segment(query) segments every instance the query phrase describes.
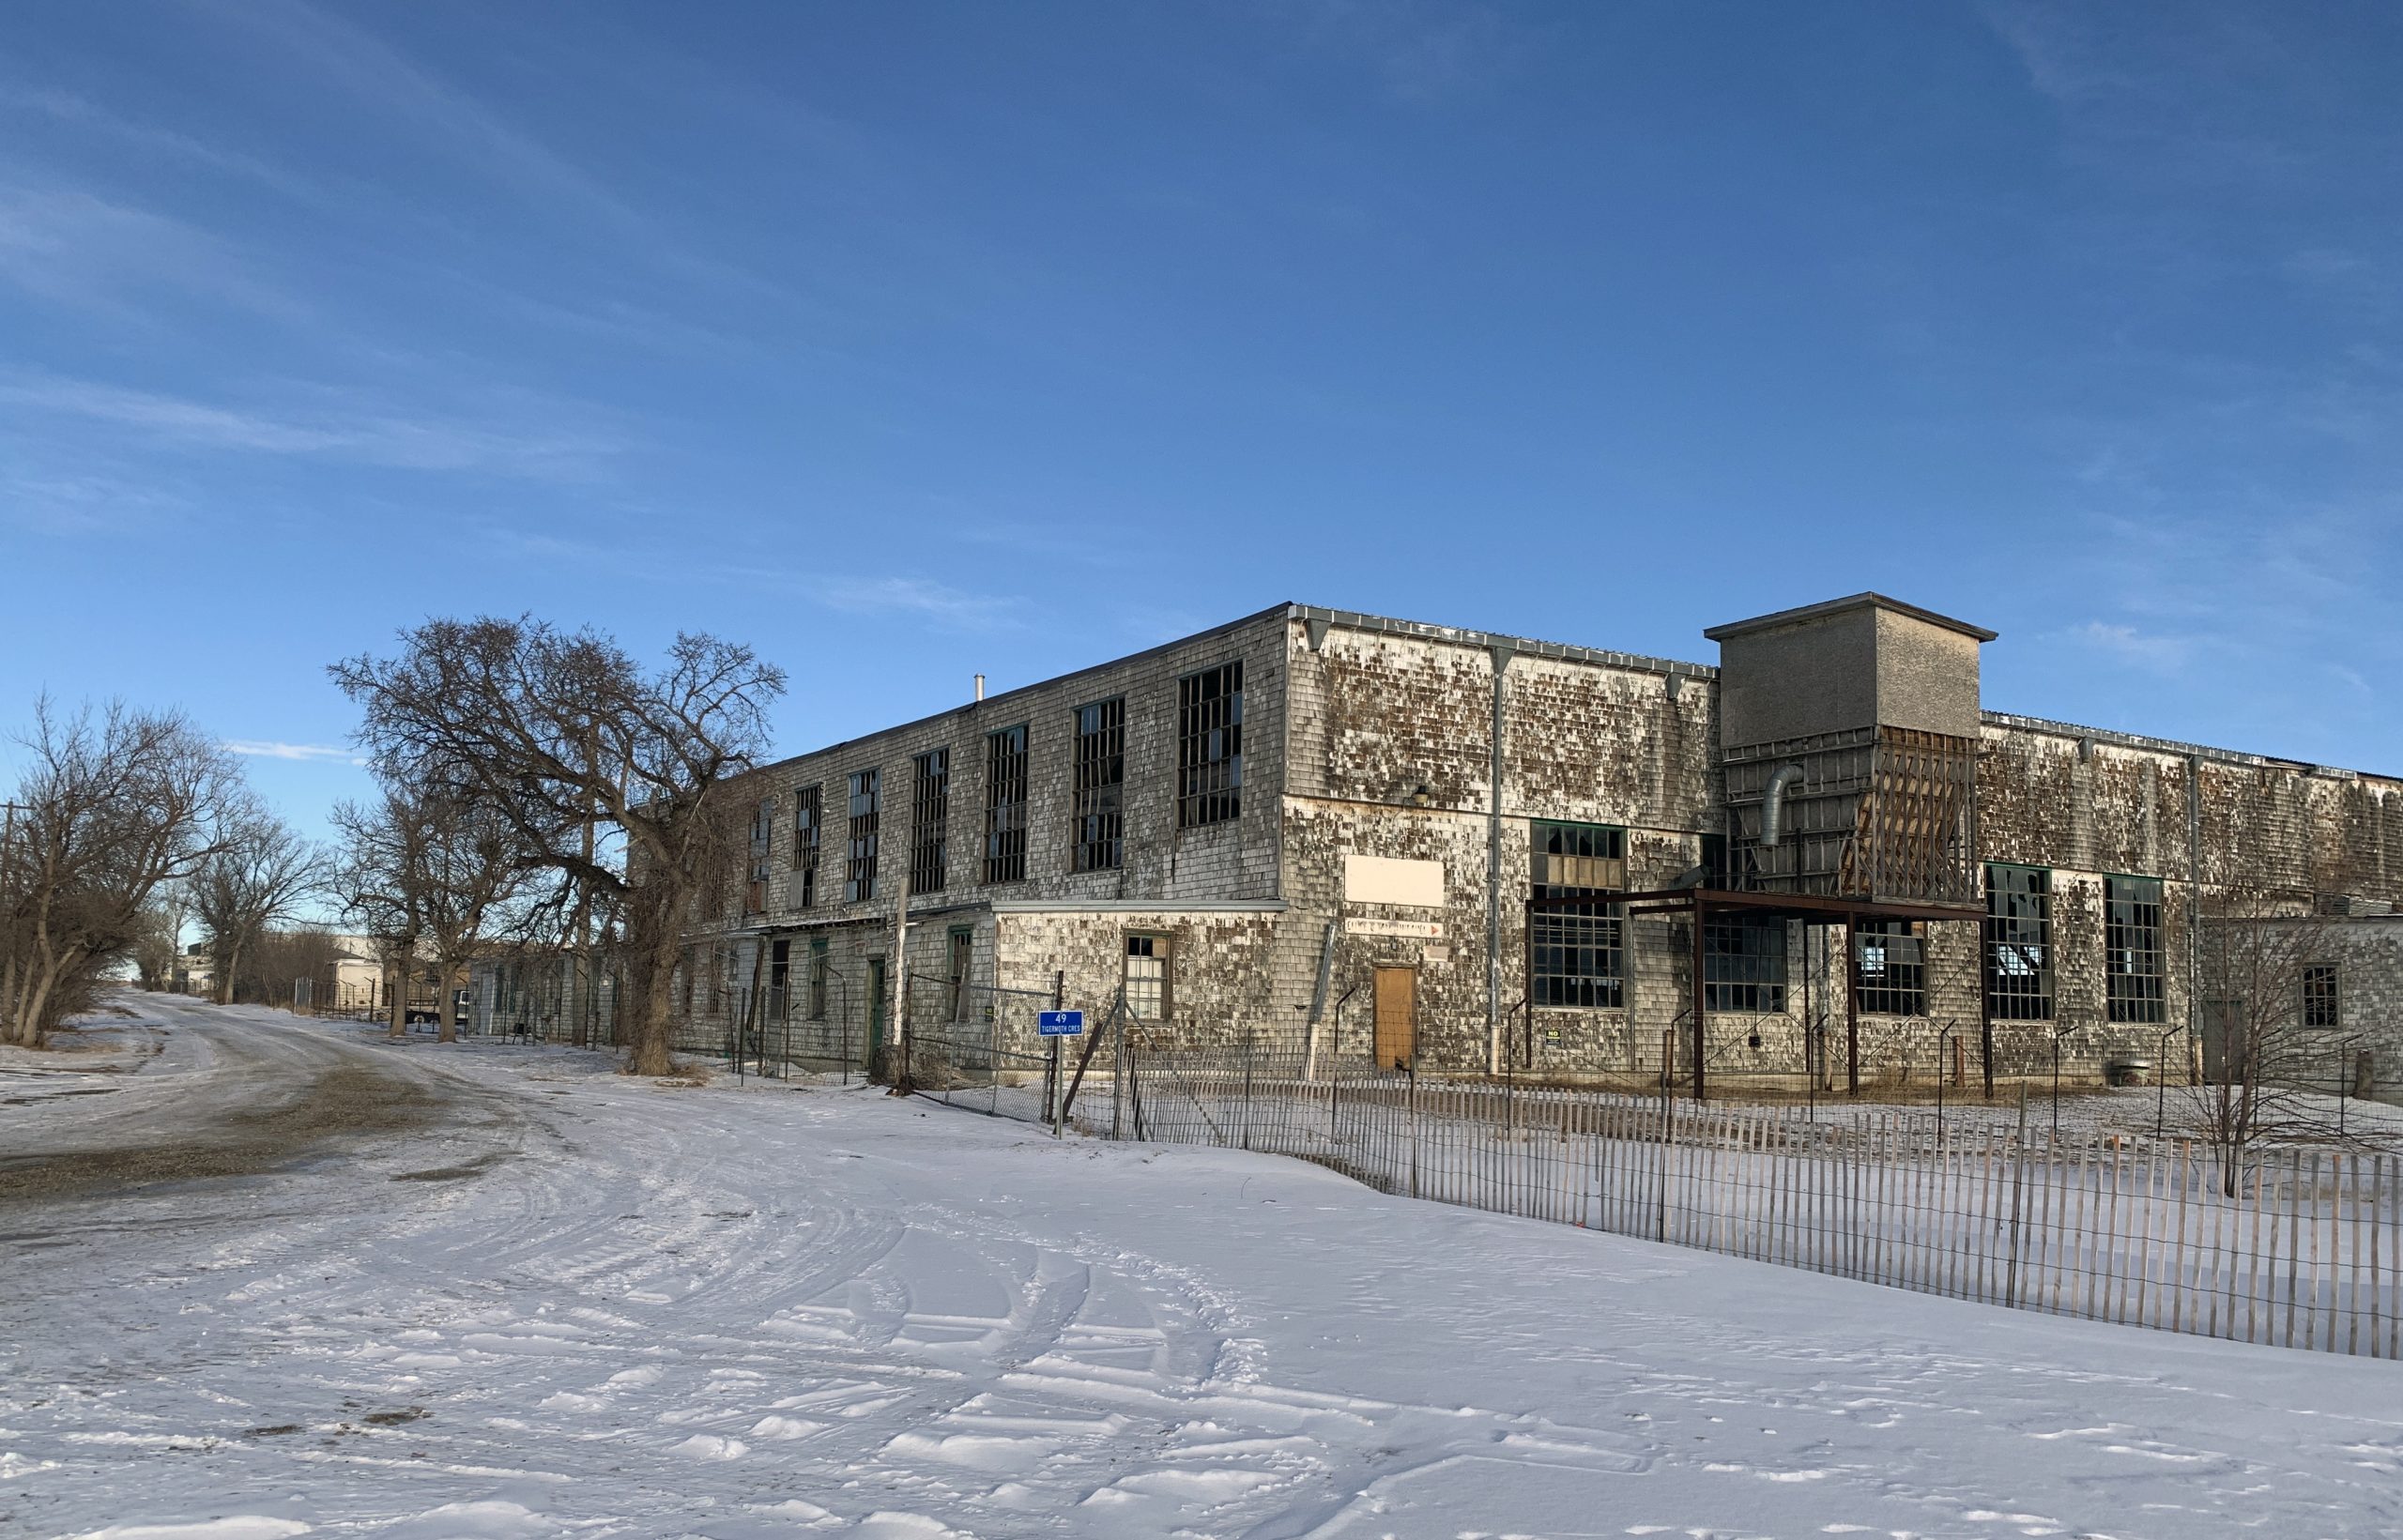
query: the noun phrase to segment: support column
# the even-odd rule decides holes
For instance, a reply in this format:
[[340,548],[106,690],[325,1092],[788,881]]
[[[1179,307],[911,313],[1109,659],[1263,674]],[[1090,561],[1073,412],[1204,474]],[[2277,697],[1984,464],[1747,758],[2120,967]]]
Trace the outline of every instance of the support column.
[[1692,992],[1691,1004],[1692,1025],[1691,1031],[1693,1083],[1693,1097],[1698,1102],[1706,1100],[1706,1075],[1704,1064],[1706,998],[1705,964],[1705,929],[1707,911],[1706,905],[1697,893],[1693,906],[1693,925],[1691,940]]
[[1847,919],[1845,927],[1846,946],[1843,969],[1846,1013],[1847,1054],[1847,1094],[1857,1097],[1860,1091],[1859,1016],[1857,992],[1858,978],[1854,961],[1857,952],[1856,920]]

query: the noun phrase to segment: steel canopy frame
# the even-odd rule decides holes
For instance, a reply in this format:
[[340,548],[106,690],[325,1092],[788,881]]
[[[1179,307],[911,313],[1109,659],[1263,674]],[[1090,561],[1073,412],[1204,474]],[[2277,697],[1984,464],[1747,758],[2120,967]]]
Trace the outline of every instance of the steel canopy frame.
[[[1898,900],[1696,887],[1656,890],[1573,898],[1527,898],[1523,934],[1524,1001],[1532,1041],[1534,929],[1532,919],[1537,912],[1602,905],[1617,907],[1626,917],[1683,912],[1691,914],[1691,1035],[1694,1101],[1706,1101],[1706,1013],[1705,923],[1712,909],[1735,910],[1822,925],[1844,923],[1848,938],[1860,920],[1897,920],[1935,922],[1983,922],[1982,907]],[[1859,1092],[1859,1030],[1856,971],[1848,946],[1844,970],[1848,1095]]]

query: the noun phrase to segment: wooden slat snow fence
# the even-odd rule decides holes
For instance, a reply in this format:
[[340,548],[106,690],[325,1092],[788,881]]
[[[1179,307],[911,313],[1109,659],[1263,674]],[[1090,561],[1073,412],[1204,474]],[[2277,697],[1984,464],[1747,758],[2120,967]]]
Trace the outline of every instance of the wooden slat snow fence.
[[1104,1136],[1247,1148],[1323,1163],[1385,1192],[1586,1227],[1927,1292],[2027,1309],[2292,1348],[2395,1358],[2403,1345],[2403,1158],[2345,1148],[2254,1150],[2230,1182],[2209,1146],[2189,1140],[1973,1121],[1900,1110],[1714,1106],[1503,1082],[1446,1082],[1351,1068],[1308,1075],[1291,1055],[1123,1053],[1110,1095],[1077,1106],[1079,1124]]

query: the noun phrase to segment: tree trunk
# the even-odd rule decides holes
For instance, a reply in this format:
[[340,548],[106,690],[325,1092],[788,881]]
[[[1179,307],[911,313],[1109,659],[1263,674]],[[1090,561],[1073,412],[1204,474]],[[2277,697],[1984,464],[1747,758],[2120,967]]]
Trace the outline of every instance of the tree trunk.
[[630,1074],[657,1076],[673,1073],[672,1044],[672,992],[681,939],[672,927],[663,926],[650,946],[643,988],[635,1015],[628,1029],[629,1055],[627,1069]]
[[456,1021],[457,970],[446,957],[440,968],[440,997],[437,1008],[438,1029],[437,1042],[444,1044],[453,1044],[457,1041]]
[[395,960],[387,962],[386,969],[389,1037],[393,1040],[404,1039],[406,1033],[407,967],[404,961]]

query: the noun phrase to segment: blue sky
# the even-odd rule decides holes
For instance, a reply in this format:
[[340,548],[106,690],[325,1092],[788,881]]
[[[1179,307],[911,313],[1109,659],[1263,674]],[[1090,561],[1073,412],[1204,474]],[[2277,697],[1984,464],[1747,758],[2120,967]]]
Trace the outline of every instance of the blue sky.
[[1499,5],[1248,0],[1190,5],[343,6],[228,0],[0,9],[0,722],[22,723],[36,693],[179,704],[253,756],[258,783],[305,823],[364,785],[322,665],[433,613],[520,612],[604,626],[648,653],[681,626],[749,640],[793,674],[777,723],[788,752],[961,701],[978,670],[1003,689],[1290,599],[1707,662],[1703,626],[1873,587],[1988,625],[1988,706],[2396,772],[2403,552],[2403,10],[2360,6]]

